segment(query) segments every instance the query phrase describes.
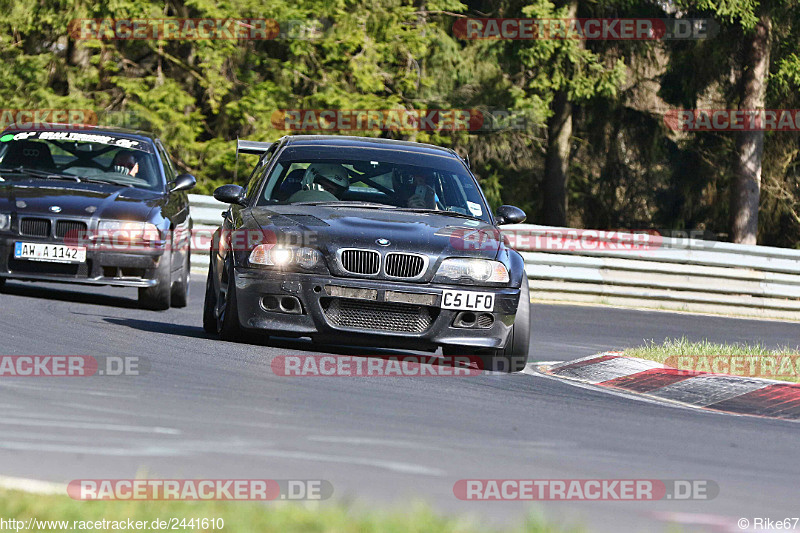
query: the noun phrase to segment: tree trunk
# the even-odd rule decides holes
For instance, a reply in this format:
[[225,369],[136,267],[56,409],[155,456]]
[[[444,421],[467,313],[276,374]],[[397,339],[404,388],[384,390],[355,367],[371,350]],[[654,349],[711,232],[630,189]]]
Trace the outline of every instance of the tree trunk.
[[[757,244],[758,218],[764,136],[764,131],[742,131],[737,138],[735,164],[731,195],[730,213],[731,217],[731,237],[733,242],[745,244]],[[767,15],[761,17],[752,34],[746,37],[742,75],[742,97],[740,109],[745,110],[764,109],[765,103],[766,83],[769,67],[771,20]]]
[[[562,88],[555,93],[551,105],[552,114],[547,123],[548,131],[548,143],[546,153],[543,186],[543,221],[545,225],[566,226],[568,203],[567,193],[570,144],[573,126],[572,117],[572,104],[569,100],[566,88]],[[567,18],[575,18],[577,14],[578,0],[567,0]],[[579,47],[584,46],[584,41],[577,41]],[[572,74],[568,70],[567,77]]]
[[572,135],[572,105],[569,101],[566,91],[560,91],[555,94],[551,107],[553,113],[548,122],[548,144],[546,154],[543,187],[543,201],[544,225],[566,226],[568,202],[567,195],[567,184],[570,147],[570,139]]

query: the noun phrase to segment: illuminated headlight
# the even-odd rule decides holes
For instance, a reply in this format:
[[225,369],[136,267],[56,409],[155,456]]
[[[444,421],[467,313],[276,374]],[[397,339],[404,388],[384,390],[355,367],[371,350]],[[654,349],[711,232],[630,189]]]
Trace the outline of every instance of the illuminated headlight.
[[0,214],[0,231],[7,230],[10,228],[11,219],[11,215],[9,214]]
[[249,257],[250,264],[282,267],[295,265],[305,269],[311,269],[317,266],[321,261],[321,253],[316,249],[304,247],[290,247],[278,246],[270,244],[263,244],[255,247],[252,251]]
[[510,279],[507,269],[503,263],[497,261],[481,259],[461,258],[451,258],[443,261],[437,271],[436,278],[440,281],[458,282],[466,279],[470,282],[477,283],[508,283]]
[[156,241],[160,239],[160,234],[157,227],[151,223],[114,220],[99,221],[98,230],[100,237],[108,237],[116,240],[137,241]]

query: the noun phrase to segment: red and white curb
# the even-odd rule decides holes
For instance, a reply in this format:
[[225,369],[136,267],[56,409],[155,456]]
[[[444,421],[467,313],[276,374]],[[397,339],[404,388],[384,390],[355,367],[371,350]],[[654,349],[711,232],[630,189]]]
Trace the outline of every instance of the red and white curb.
[[539,369],[545,374],[624,391],[701,408],[729,413],[795,420],[800,419],[800,385],[772,380],[674,369],[651,361],[623,356],[621,352],[608,352],[549,366],[540,364]]

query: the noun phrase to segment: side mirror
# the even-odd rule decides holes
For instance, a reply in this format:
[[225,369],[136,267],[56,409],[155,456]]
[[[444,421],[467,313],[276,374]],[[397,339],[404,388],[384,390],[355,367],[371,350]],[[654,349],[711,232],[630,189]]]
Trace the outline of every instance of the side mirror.
[[525,221],[527,217],[524,211],[514,206],[508,205],[502,205],[497,209],[496,216],[498,225],[515,224],[519,224]]
[[219,201],[225,203],[237,205],[245,205],[245,190],[240,186],[232,184],[224,185],[216,189],[213,194],[214,198]]
[[196,184],[196,179],[193,175],[187,174],[182,174],[177,176],[175,180],[169,184],[169,188],[170,192],[175,192],[189,190],[193,188]]

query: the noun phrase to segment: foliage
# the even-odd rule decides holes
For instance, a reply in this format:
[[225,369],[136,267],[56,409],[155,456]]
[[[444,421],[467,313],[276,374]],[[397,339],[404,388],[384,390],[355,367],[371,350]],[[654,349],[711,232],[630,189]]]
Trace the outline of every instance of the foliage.
[[[95,110],[102,123],[150,129],[162,136],[181,169],[197,175],[201,194],[233,179],[235,139],[274,140],[287,133],[272,123],[275,112],[285,109],[446,109],[505,110],[525,119],[475,131],[373,131],[349,133],[408,139],[448,146],[468,154],[492,204],[514,203],[528,211],[531,223],[539,220],[547,120],[554,94],[566,91],[574,109],[572,154],[570,158],[569,223],[578,226],[613,227],[698,228],[724,235],[728,222],[727,193],[732,170],[734,133],[677,133],[666,128],[662,115],[669,108],[736,108],[742,38],[764,13],[773,19],[773,47],[767,99],[770,108],[797,109],[800,61],[796,48],[800,8],[794,0],[675,0],[667,3],[638,0],[575,0],[578,17],[713,18],[721,28],[716,37],[691,41],[466,40],[457,37],[452,26],[461,17],[568,17],[569,0],[381,0],[276,0],[267,4],[253,0],[142,0],[113,0],[104,4],[68,0],[0,1],[0,95],[5,109],[72,108]],[[69,33],[71,20],[87,18],[271,18],[292,29],[317,28],[316,33],[265,40],[75,40]],[[797,131],[767,133],[764,157],[760,243],[794,247],[800,240],[800,172]],[[240,182],[249,174],[243,163],[238,173]]]

